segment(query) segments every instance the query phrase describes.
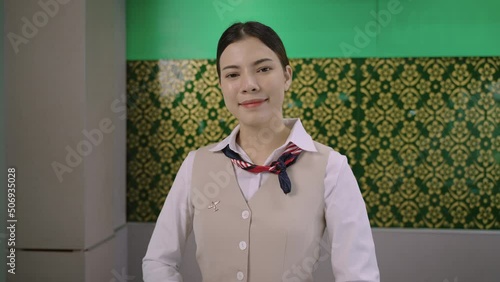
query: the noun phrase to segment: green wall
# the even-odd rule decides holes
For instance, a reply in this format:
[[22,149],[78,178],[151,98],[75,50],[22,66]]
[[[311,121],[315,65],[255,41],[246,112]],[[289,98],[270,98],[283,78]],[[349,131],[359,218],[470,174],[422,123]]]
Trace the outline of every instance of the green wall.
[[188,0],[179,1],[167,0],[127,0],[127,60],[183,59],[214,59],[217,41],[223,30],[236,21],[258,20],[274,28],[282,38],[291,58],[367,57],[475,56],[500,56],[500,1],[492,0],[478,0],[474,1],[454,0],[319,0],[308,1],[288,0],[265,1],[261,0],[222,0],[210,1]]

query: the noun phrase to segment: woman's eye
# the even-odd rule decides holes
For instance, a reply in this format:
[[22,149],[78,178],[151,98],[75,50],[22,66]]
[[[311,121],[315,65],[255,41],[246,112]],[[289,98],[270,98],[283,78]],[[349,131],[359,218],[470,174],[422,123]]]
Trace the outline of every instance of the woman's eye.
[[234,78],[238,76],[238,74],[234,73],[229,73],[231,74],[227,74],[226,77],[227,78]]
[[260,68],[259,71],[260,72],[267,72],[271,70],[271,68],[269,67],[262,67],[264,68]]

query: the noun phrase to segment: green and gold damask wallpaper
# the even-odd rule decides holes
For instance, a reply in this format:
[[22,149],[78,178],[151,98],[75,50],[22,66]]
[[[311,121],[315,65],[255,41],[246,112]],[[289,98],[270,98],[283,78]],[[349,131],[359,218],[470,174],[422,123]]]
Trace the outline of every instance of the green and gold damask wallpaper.
[[[500,229],[500,57],[467,57],[463,58],[325,59],[295,59],[291,61],[294,71],[294,83],[285,100],[284,111],[285,117],[300,117],[305,127],[314,139],[347,155],[365,199],[372,227]],[[129,221],[151,222],[156,220],[177,171],[188,152],[206,144],[219,141],[227,135],[237,123],[225,108],[220,90],[214,60],[188,60],[160,61],[128,61],[127,72],[127,165],[127,212]]]

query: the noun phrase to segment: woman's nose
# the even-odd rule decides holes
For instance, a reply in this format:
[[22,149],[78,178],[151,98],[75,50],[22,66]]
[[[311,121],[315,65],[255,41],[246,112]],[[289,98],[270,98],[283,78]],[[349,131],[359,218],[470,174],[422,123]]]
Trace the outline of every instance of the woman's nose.
[[250,74],[245,74],[247,75],[242,75],[242,92],[245,93],[250,93],[258,91],[260,89],[257,81],[255,76]]

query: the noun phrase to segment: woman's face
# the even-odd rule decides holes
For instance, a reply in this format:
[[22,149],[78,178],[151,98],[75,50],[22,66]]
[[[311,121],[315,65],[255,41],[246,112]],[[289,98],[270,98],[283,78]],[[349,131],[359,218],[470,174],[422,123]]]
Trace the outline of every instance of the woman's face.
[[220,57],[220,66],[221,72],[220,85],[226,106],[231,113],[238,119],[240,124],[246,126],[267,126],[278,118],[281,123],[282,115],[282,108],[285,92],[290,86],[292,79],[292,71],[290,66],[286,66],[284,71],[277,55],[269,48],[258,39],[254,37],[249,37],[231,44],[224,50]]

